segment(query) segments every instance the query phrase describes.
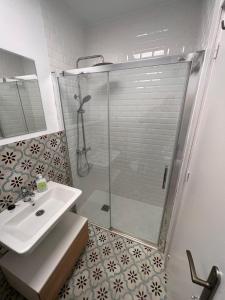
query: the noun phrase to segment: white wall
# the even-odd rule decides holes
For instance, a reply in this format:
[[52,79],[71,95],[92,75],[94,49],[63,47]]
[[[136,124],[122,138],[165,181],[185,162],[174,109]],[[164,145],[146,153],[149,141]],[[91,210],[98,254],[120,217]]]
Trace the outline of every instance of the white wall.
[[200,25],[201,5],[202,1],[196,0],[182,1],[174,0],[168,1],[158,1],[149,5],[148,9],[136,11],[132,14],[121,16],[112,20],[106,20],[87,29],[87,33],[86,54],[104,54],[106,61],[117,62],[122,62],[135,59],[134,55],[139,55],[143,53],[153,52],[155,55],[160,50],[164,51],[164,55],[172,55],[185,52],[185,53],[195,51],[198,47],[198,29]]
[[[168,263],[169,282],[168,289],[168,300],[191,299],[192,295],[200,296],[202,288],[193,284],[191,281],[190,273],[185,250],[189,248],[192,252],[198,274],[202,278],[207,279],[212,266],[216,264],[224,275],[225,269],[224,250],[225,252],[224,233],[225,223],[224,219],[225,205],[224,164],[225,166],[225,140],[223,136],[223,132],[225,127],[225,97],[223,79],[225,76],[225,61],[224,57],[225,45],[225,33],[219,28],[221,41],[220,42],[220,49],[216,61],[209,56],[211,64],[210,72],[208,74],[206,80],[202,81],[199,88],[206,90],[203,104],[192,150],[191,158],[188,169],[190,174],[188,182],[186,182],[183,193],[182,198],[177,200],[181,203],[172,240],[171,246],[169,252],[171,256]],[[205,12],[213,11],[213,3],[216,7],[216,11],[212,23],[213,24],[208,43],[204,35],[202,40],[208,45],[207,52],[213,54],[215,45],[214,40],[219,18],[220,6],[220,0],[214,2],[210,1],[205,2]],[[225,299],[224,278],[223,274],[221,285],[214,299],[219,300]],[[206,12],[205,19],[207,20],[208,14]]]
[[83,25],[81,21],[74,11],[72,11],[65,1],[55,0],[40,0],[44,22],[44,24],[47,42],[50,67],[51,71],[57,71],[75,68],[76,59],[84,54],[84,38]]
[[215,4],[215,0],[203,0],[202,3],[201,9],[200,20],[201,21],[199,29],[199,37],[198,41],[199,45],[199,48],[204,49],[208,48],[207,47],[209,34],[210,32],[211,21],[213,9]]
[[[38,75],[40,83],[40,88],[43,101],[43,108],[44,108],[47,126],[47,130],[45,133],[53,132],[58,130],[57,114],[51,81],[49,63],[43,23],[39,2],[36,0],[22,0],[18,1],[8,0],[0,0],[0,25],[1,31],[0,48],[2,48],[25,56],[35,60]],[[18,140],[37,136],[42,134],[42,132],[6,139],[0,141],[0,145],[6,144]]]

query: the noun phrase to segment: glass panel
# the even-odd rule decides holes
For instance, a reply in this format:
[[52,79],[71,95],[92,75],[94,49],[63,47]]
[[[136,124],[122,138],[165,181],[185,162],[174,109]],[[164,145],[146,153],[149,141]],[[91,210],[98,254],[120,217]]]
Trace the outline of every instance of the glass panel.
[[109,73],[110,93],[110,123],[111,193],[111,223],[112,227],[135,237],[157,244],[166,196],[170,173],[172,165],[174,149],[179,128],[179,122],[182,110],[190,66],[188,62],[173,64],[124,70],[114,71]]
[[110,224],[109,195],[109,160],[108,137],[108,73],[97,73],[86,75],[82,74],[77,76],[59,78],[59,82],[65,123],[69,149],[69,153],[72,171],[73,182],[74,186],[79,188],[84,192],[79,200],[77,207],[78,213],[87,217],[90,221],[102,226],[109,228]]

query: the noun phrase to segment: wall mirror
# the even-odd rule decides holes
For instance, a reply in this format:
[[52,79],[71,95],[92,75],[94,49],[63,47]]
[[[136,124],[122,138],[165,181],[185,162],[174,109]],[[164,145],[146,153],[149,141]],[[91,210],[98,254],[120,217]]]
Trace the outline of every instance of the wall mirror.
[[36,69],[34,60],[22,56],[2,49],[0,49],[0,139],[7,138],[34,132],[46,130],[46,125],[42,102]]

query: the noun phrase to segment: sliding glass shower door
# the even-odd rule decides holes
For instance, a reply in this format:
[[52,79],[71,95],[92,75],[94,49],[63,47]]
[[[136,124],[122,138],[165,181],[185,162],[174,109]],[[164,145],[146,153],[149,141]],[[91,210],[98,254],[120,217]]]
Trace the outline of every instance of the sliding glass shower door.
[[111,175],[111,227],[137,238],[157,244],[158,242],[160,229],[167,192],[171,168],[173,163],[173,156],[180,122],[190,67],[189,63],[178,63],[165,65],[114,71],[109,74],[110,92],[109,110],[110,114],[110,147],[111,165],[110,169]]
[[[163,248],[165,241],[182,158],[189,121],[196,91],[204,53],[200,52],[183,58],[177,57],[166,57],[147,61],[89,68],[69,71],[67,76],[58,77],[59,82],[65,125],[67,136],[73,181],[73,185],[81,189],[83,193],[77,206],[77,213],[88,217],[89,221],[101,226],[114,229],[116,231]],[[191,93],[187,95],[187,87],[191,87]]]

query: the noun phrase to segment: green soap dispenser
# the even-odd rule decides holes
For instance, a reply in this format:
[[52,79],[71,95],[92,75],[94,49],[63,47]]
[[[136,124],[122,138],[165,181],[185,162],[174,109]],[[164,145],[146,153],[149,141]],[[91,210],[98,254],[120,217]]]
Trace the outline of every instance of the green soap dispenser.
[[42,178],[44,177],[40,174],[39,173],[36,177],[36,181],[37,189],[38,192],[43,192],[47,190],[47,182],[45,178]]

